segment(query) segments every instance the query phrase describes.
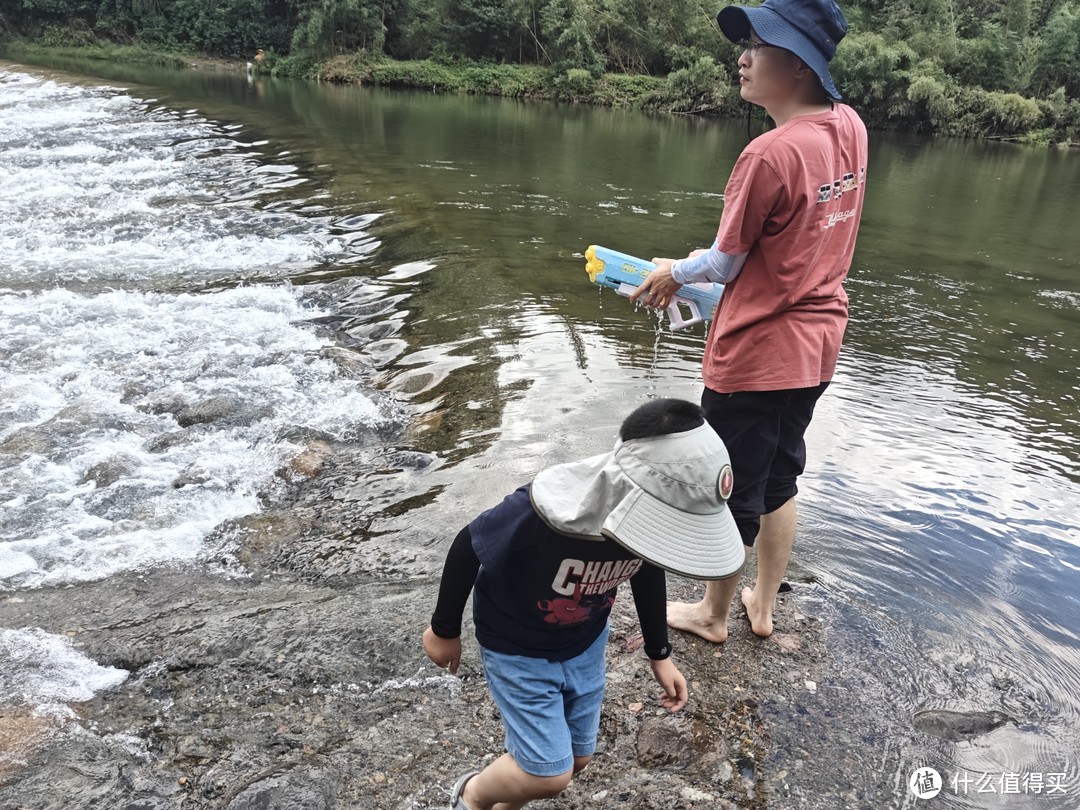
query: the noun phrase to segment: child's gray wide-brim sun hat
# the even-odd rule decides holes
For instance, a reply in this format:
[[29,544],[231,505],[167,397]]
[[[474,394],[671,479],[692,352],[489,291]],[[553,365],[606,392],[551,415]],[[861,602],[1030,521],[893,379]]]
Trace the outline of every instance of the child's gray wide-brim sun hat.
[[837,44],[847,33],[847,22],[838,5],[832,0],[767,0],[759,7],[726,6],[717,15],[717,21],[726,38],[736,43],[749,39],[751,28],[764,43],[788,50],[800,58],[818,77],[827,94],[836,101],[842,100],[827,66],[835,54]]
[[553,466],[535,476],[530,492],[534,508],[549,526],[560,533],[597,539],[608,537],[644,560],[673,573],[700,579],[722,579],[740,573],[745,555],[741,536],[726,503],[734,483],[730,459],[724,443],[707,423],[689,431],[617,442],[611,452],[580,461]]

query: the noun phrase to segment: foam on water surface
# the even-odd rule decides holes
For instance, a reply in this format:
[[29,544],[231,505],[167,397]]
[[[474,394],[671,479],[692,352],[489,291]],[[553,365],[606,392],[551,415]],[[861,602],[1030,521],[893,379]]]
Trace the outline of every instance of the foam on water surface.
[[0,588],[92,579],[147,564],[197,557],[205,537],[219,522],[259,510],[258,495],[277,486],[275,472],[302,448],[289,437],[303,434],[350,440],[388,419],[372,397],[320,351],[329,344],[304,322],[321,313],[302,304],[292,287],[243,288],[200,295],[116,292],[87,296],[65,291],[0,294],[0,320],[11,327],[0,338],[0,447],[9,457],[0,471],[0,500],[7,514],[0,535]]
[[312,321],[333,314],[329,295],[316,307],[285,280],[301,271],[354,263],[376,244],[363,230],[376,215],[347,212],[337,217],[298,194],[321,195],[295,165],[257,155],[235,128],[140,100],[116,88],[71,86],[11,71],[0,73],[0,309],[0,591],[97,579],[148,565],[200,558],[214,529],[224,521],[254,512],[284,484],[276,474],[311,438],[352,441],[393,419],[392,409],[327,355],[333,340]]
[[336,225],[328,218],[299,215],[300,199],[282,206],[280,191],[309,185],[295,165],[268,162],[228,129],[197,116],[151,106],[116,89],[66,86],[18,74],[0,72],[0,251],[5,257],[4,278],[22,284],[116,279],[129,282],[208,277],[279,276],[323,263],[353,260],[373,245],[361,231]]
[[101,665],[75,649],[70,639],[35,628],[11,629],[0,628],[0,660],[5,663],[0,669],[0,706],[26,704],[58,708],[64,704],[88,701],[98,693],[123,683],[128,675],[126,670]]

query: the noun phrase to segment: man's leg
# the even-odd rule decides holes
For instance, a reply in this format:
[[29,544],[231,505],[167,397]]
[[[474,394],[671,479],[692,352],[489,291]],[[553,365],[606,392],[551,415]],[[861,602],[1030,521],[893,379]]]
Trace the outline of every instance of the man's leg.
[[[701,402],[707,421],[724,442],[729,454],[734,472],[734,487],[728,505],[742,536],[746,558],[750,557],[756,537],[759,532],[758,517],[764,510],[764,496],[779,436],[779,416],[772,392],[720,394],[705,388]],[[702,601],[691,603],[668,602],[667,620],[670,627],[692,633],[714,643],[723,643],[728,637],[728,621],[731,604],[740,580],[739,574],[723,580],[707,581]]]
[[755,546],[757,550],[757,579],[753,588],[743,588],[741,595],[753,632],[764,639],[773,633],[773,616],[776,598],[790,559],[796,532],[797,512],[795,498],[792,497],[776,510],[761,517],[761,523]]
[[[757,579],[753,588],[742,588],[741,599],[751,624],[752,632],[764,639],[773,633],[772,615],[775,609],[775,601],[791,555],[796,529],[796,510],[795,499],[791,498],[776,511],[762,516],[760,529],[754,547],[744,547],[748,559],[755,547],[757,551]],[[725,580],[707,582],[703,599],[696,603],[668,602],[668,623],[670,627],[693,633],[709,641],[720,643],[725,642],[729,634],[727,628],[731,602],[740,580],[736,575]]]
[[779,438],[766,489],[764,501],[765,510],[760,519],[760,525],[755,544],[758,553],[756,582],[753,588],[745,588],[741,595],[753,632],[764,639],[772,634],[776,598],[791,556],[797,523],[796,493],[798,479],[805,469],[806,457],[805,433],[812,419],[816,403],[829,384],[823,383],[814,387],[789,391],[786,406],[781,412]]
[[[740,575],[735,575],[723,580],[714,580],[706,582],[705,592],[702,600],[696,603],[669,602],[667,608],[667,622],[670,627],[692,633],[706,640],[716,643],[721,643],[727,640],[729,612],[733,597],[740,581]],[[748,559],[753,547],[743,546]]]

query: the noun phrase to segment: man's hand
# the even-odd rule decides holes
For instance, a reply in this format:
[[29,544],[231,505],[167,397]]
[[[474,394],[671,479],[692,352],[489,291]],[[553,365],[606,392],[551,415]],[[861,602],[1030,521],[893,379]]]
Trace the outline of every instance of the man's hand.
[[439,667],[448,669],[451,674],[456,674],[461,658],[461,638],[446,639],[436,635],[429,625],[423,635],[423,647],[430,659]]
[[630,297],[632,301],[641,303],[655,309],[662,309],[667,307],[673,296],[682,286],[672,278],[671,269],[674,260],[663,258],[653,258],[652,261],[658,266],[642,282]]
[[664,694],[660,698],[661,705],[671,712],[677,712],[685,706],[688,700],[688,693],[686,680],[670,658],[659,660],[651,660],[650,662],[654,677],[664,690]]

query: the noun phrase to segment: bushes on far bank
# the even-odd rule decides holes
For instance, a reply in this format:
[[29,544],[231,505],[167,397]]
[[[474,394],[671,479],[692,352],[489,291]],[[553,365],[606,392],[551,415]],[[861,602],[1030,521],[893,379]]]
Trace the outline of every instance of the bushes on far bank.
[[[267,48],[255,72],[277,76],[444,92],[613,106],[663,112],[731,116],[744,115],[746,109],[731,79],[731,66],[705,56],[663,77],[640,74],[592,72],[581,68],[434,60],[395,60],[361,50],[320,60],[306,52],[282,56]],[[1080,102],[1060,87],[1046,98],[1034,99],[1017,93],[960,84],[932,60],[920,59],[912,48],[888,42],[878,34],[855,34],[833,64],[833,73],[848,102],[858,109],[870,127],[961,137],[1000,139],[1036,144],[1075,144],[1080,141]],[[191,60],[166,49],[106,42],[79,28],[48,27],[36,42],[0,39],[7,54],[30,59],[38,52],[181,67]]]
[[[325,81],[426,89],[430,91],[540,99],[691,114],[741,115],[746,109],[723,67],[707,56],[664,77],[627,74],[594,74],[582,69],[561,70],[532,65],[446,64],[432,60],[391,61],[360,53],[307,63],[301,73],[290,59],[275,64],[273,74],[309,77]],[[1068,99],[1062,88],[1046,99],[1030,99],[1017,94],[959,85],[930,63],[912,64],[912,52],[890,52],[874,41],[847,64],[840,63],[833,71],[849,102],[858,109],[871,127],[951,136],[1015,140],[1032,143],[1071,143],[1080,141],[1080,100]]]
[[712,61],[677,72],[668,77],[612,73],[597,75],[579,68],[559,69],[534,65],[448,64],[432,60],[400,61],[373,58],[362,53],[337,56],[297,72],[291,60],[271,60],[268,65],[274,76],[299,76],[334,82],[426,89],[431,91],[592,104],[683,113],[733,113],[735,109]]

